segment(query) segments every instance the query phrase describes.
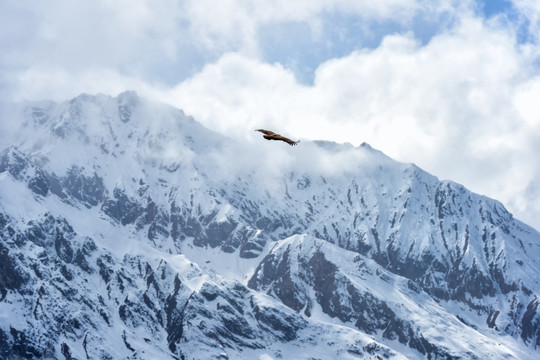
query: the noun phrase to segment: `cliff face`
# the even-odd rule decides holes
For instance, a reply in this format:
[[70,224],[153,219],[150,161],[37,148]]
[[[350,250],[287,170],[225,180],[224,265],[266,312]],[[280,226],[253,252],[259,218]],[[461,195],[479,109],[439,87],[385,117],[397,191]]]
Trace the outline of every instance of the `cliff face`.
[[473,193],[453,182],[439,180],[413,165],[397,163],[366,144],[356,147],[325,142],[303,142],[297,147],[263,141],[243,144],[211,132],[179,110],[146,101],[129,92],[115,97],[83,95],[64,103],[41,102],[13,106],[11,121],[21,124],[14,136],[1,140],[0,161],[0,358],[185,358],[323,358],[537,358],[540,344],[540,233],[513,218],[499,202]]

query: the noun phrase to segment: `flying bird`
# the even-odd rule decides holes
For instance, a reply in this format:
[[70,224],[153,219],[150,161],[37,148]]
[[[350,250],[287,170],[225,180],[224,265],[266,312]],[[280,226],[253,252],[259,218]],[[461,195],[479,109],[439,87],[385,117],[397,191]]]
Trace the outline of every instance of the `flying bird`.
[[268,140],[276,140],[283,141],[287,143],[292,146],[296,145],[301,141],[294,141],[279,134],[277,134],[271,131],[262,129],[258,129],[254,131],[258,131],[264,134],[264,138]]

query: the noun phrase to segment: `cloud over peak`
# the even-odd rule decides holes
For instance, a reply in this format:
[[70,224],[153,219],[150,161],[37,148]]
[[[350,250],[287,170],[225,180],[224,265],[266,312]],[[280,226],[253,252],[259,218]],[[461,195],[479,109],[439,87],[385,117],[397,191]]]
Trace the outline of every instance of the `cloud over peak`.
[[540,95],[539,38],[540,8],[534,0],[423,1],[419,0],[365,1],[329,1],[262,2],[253,0],[209,1],[191,0],[70,2],[65,0],[32,3],[7,1],[0,3],[0,49],[0,97],[5,100],[68,99],[82,92],[116,94],[132,88],[142,95],[168,102],[183,109],[207,126],[225,134],[234,133],[252,142],[252,129],[263,127],[279,130],[294,138],[325,139],[357,145],[365,141],[400,161],[416,163],[435,175],[462,183],[473,190],[501,200],[520,218],[539,228],[540,206],[538,202],[540,167],[535,157],[539,152],[540,123],[538,99]]

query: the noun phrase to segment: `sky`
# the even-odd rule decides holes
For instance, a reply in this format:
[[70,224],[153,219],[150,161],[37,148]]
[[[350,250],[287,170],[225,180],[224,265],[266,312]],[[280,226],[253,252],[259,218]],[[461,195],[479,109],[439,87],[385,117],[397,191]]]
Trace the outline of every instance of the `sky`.
[[260,141],[252,129],[269,128],[295,139],[320,139],[356,145],[366,142],[398,161],[415,164],[441,179],[451,179],[478,193],[500,200],[517,218],[540,230],[540,2],[535,0],[295,0],[216,0],[1,0],[0,7],[0,97],[3,101],[66,100],[83,93],[116,95],[127,90],[135,90],[139,95],[174,105],[212,129],[250,141]]

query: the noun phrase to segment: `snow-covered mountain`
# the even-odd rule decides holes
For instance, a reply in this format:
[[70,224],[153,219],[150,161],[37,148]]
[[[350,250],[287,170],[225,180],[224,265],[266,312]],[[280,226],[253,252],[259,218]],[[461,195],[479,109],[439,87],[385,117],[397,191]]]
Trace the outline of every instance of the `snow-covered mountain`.
[[474,193],[451,181],[441,181],[411,164],[398,163],[370,147],[303,141],[297,148],[261,139],[255,132],[251,141],[225,137],[207,129],[180,110],[140,98],[128,91],[116,97],[82,95],[65,103],[43,102],[1,105],[0,146],[0,358],[131,359],[488,359],[537,359],[540,353],[540,233],[515,219],[499,202]]

